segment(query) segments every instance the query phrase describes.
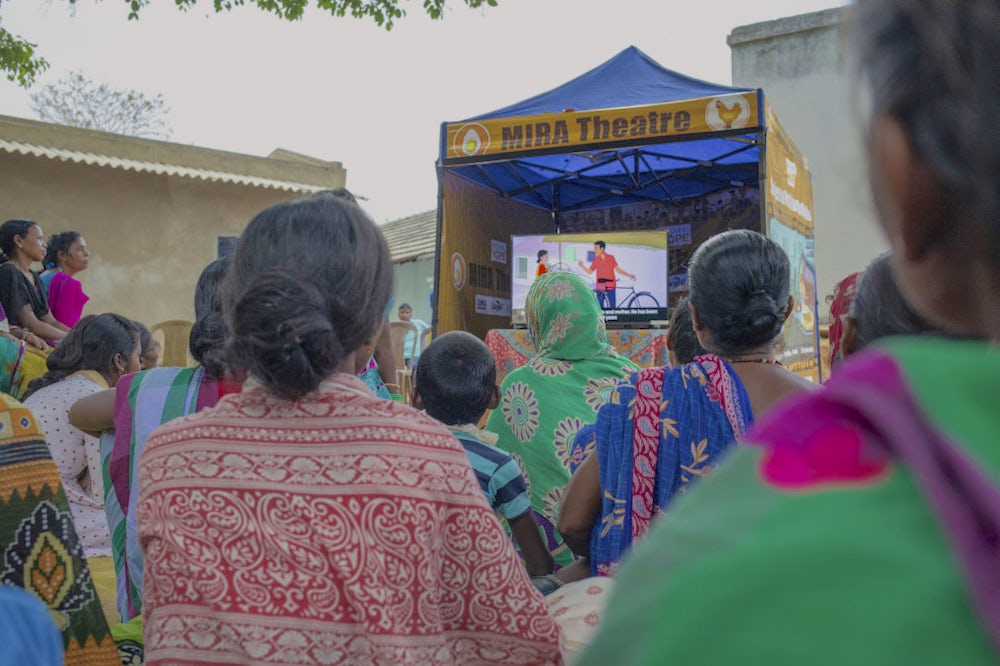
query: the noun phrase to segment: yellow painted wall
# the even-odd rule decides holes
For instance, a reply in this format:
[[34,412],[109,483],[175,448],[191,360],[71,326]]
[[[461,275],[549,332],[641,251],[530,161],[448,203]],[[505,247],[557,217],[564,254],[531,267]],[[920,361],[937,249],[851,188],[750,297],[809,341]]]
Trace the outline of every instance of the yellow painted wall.
[[[168,319],[193,319],[192,290],[203,267],[216,258],[218,236],[238,236],[253,216],[268,205],[302,196],[292,192],[117,169],[0,152],[0,220],[26,218],[38,221],[47,237],[57,231],[78,230],[84,235],[91,253],[90,268],[77,275],[91,299],[83,313],[116,312],[150,325]],[[330,187],[344,184],[342,175],[339,182],[331,182]]]

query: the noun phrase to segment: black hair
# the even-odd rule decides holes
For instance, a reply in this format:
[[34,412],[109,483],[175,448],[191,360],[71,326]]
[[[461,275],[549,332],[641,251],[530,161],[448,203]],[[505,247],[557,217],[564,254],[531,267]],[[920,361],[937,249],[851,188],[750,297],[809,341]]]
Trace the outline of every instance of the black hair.
[[330,196],[358,205],[357,197],[345,187],[339,187],[335,188],[325,189],[316,192],[312,195],[321,197],[326,196]]
[[537,252],[537,258],[536,263],[540,263],[541,258],[544,256],[548,255],[548,251],[543,249],[542,249]]
[[407,303],[403,302],[405,303],[402,303],[398,306],[397,311],[406,308],[406,309],[410,309],[412,312],[412,307]]
[[59,268],[59,252],[67,253],[74,242],[81,237],[80,232],[74,231],[65,231],[51,235],[47,242],[47,248],[45,257],[43,261],[43,267],[47,269]]
[[1000,3],[993,0],[861,0],[854,25],[861,65],[870,85],[873,119],[886,114],[899,121],[922,165],[933,174],[950,199],[957,235],[962,227],[978,229],[989,244],[995,262],[1000,255],[1000,132],[997,121],[997,102],[1000,96]]
[[461,331],[452,331],[438,337],[422,352],[415,374],[415,385],[428,415],[447,425],[458,425],[477,422],[488,408],[496,385],[496,370],[494,358],[487,346],[472,334]]
[[226,345],[229,335],[229,330],[223,312],[222,285],[223,279],[232,261],[232,254],[212,261],[204,268],[197,282],[194,295],[195,322],[189,334],[189,350],[193,359],[203,366],[208,378],[219,379],[225,375],[226,367]]
[[114,362],[116,356],[121,355],[127,363],[140,343],[140,332],[135,322],[117,314],[106,313],[86,316],[79,321],[46,359],[47,372],[30,383],[24,398],[81,370],[97,370],[108,382],[112,386],[121,374]]
[[909,306],[893,277],[890,266],[891,253],[885,253],[872,261],[861,277],[854,298],[851,303],[849,316],[853,320],[854,352],[881,338],[898,335],[942,334],[941,330],[929,323]]
[[695,357],[705,354],[706,350],[702,347],[694,331],[689,306],[689,298],[685,296],[676,303],[671,312],[667,337],[667,345],[674,353],[678,361],[683,364],[691,362]]
[[599,240],[594,243],[595,246],[599,246],[602,249],[606,249],[606,244],[603,240]]
[[785,251],[773,241],[757,232],[741,229],[728,231],[710,238],[700,245],[691,258],[688,271],[690,298],[700,322],[711,334],[712,352],[724,355],[751,351],[774,340],[782,329],[788,304],[790,276],[789,261]]
[[15,237],[19,236],[24,238],[32,226],[38,226],[36,222],[30,220],[20,219],[11,219],[0,225],[0,251],[3,254],[2,261],[8,261],[13,258],[15,246]]
[[254,217],[241,237],[223,288],[224,310],[232,332],[228,356],[234,368],[247,369],[279,397],[291,400],[313,391],[377,332],[384,319],[393,287],[393,268],[388,246],[379,229],[360,207],[333,195],[319,194],[301,200],[276,204]]
[[140,357],[144,356],[150,352],[158,343],[149,329],[142,323],[136,320],[132,321],[139,333]]

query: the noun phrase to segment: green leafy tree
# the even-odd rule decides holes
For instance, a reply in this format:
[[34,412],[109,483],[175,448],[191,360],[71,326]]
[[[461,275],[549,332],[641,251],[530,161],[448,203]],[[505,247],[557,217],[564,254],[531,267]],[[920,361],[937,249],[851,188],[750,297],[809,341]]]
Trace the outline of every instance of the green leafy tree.
[[41,120],[76,127],[99,130],[132,136],[168,139],[171,133],[166,117],[169,110],[161,94],[151,98],[136,90],[112,88],[107,82],[97,83],[80,72],[72,72],[64,78],[33,91],[30,95],[32,108]]
[[[48,64],[36,51],[37,45],[9,32],[3,25],[0,17],[0,70],[9,80],[18,82],[21,86],[30,87],[41,72],[48,68]],[[412,0],[316,0],[316,6],[334,16],[341,17],[349,15],[356,18],[373,20],[378,26],[391,30],[396,21],[407,15],[402,3]],[[290,21],[300,20],[311,0],[210,0],[216,13],[227,11],[239,6],[251,5]],[[443,18],[446,0],[421,0],[423,11],[433,19]],[[152,0],[123,0],[129,20],[137,20],[142,10]],[[471,8],[497,5],[498,0],[460,0]],[[173,0],[180,10],[187,10],[196,6],[199,0]],[[77,0],[63,0],[69,4],[76,4]]]

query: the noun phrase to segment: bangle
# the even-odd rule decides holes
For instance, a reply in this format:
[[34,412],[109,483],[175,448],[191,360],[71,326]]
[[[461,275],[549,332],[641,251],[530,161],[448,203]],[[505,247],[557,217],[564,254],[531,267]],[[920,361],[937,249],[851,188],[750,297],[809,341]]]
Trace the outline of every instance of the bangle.
[[386,388],[390,391],[390,393],[400,394],[400,388],[398,384],[385,383]]

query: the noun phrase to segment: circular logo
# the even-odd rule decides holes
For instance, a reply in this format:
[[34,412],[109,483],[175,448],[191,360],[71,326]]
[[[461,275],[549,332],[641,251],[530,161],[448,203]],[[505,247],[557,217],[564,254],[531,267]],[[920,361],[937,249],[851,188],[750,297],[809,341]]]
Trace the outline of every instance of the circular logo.
[[732,129],[740,129],[746,127],[750,117],[750,110],[749,105],[744,98],[738,95],[711,98],[707,106],[705,114],[707,123],[713,130],[720,131]]
[[490,137],[488,132],[484,126],[478,123],[467,123],[460,128],[456,134],[454,139],[453,150],[456,155],[460,157],[470,157],[484,154],[489,147],[490,143]]
[[450,269],[452,282],[456,290],[461,291],[465,286],[467,278],[467,267],[465,259],[461,254],[456,252],[451,255],[450,262]]

